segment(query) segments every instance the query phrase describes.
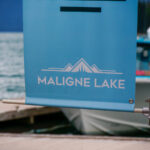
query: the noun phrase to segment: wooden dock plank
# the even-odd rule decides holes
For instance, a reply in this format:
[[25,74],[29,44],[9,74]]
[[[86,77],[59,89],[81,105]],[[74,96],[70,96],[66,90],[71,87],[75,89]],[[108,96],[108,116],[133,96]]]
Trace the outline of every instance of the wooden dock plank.
[[19,119],[27,117],[33,117],[38,115],[42,115],[46,114],[59,112],[60,110],[59,108],[51,107],[34,106],[25,105],[13,104],[6,104],[1,102],[3,101],[0,101],[0,121],[6,121],[15,119]]
[[60,136],[56,135],[43,135],[17,134],[0,134],[0,150],[10,150],[8,149],[15,150],[24,150],[28,149],[33,150],[50,150],[48,149],[55,150],[104,150],[146,150],[150,149],[150,139],[148,138],[132,138],[112,137],[98,137],[92,136],[68,136],[64,135]]

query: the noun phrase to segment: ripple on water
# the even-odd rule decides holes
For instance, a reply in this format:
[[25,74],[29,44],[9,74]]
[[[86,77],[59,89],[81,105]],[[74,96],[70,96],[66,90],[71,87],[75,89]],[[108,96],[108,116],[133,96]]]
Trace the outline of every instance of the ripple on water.
[[24,85],[24,69],[23,50],[23,34],[21,33],[0,33],[0,99],[5,98],[15,98],[24,97],[25,86]]

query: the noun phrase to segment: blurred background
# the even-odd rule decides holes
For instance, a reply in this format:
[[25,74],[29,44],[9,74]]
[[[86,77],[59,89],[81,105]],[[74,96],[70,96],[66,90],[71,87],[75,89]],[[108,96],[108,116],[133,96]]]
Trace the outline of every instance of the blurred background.
[[[4,99],[25,98],[24,71],[24,64],[23,55],[24,51],[23,38],[23,31],[22,8],[22,0],[0,0],[0,99]],[[84,133],[79,125],[76,126],[74,121],[69,122],[60,110],[55,111],[50,114],[49,112],[38,115],[33,119],[30,115],[17,119],[3,119],[2,113],[6,114],[12,110],[16,110],[17,111],[19,106],[15,105],[15,109],[13,106],[8,106],[9,110],[0,111],[0,132],[14,132],[42,133],[55,133],[80,134]],[[150,81],[149,75],[150,77],[150,40],[147,35],[150,34],[150,0],[139,0],[138,21],[137,49],[137,64],[136,68],[137,70],[136,75],[141,79],[145,79],[144,83]],[[142,135],[146,136],[145,134],[146,132],[148,137],[150,133],[149,129],[146,129]],[[4,105],[0,104],[0,108],[4,108]],[[25,110],[31,108],[20,108]],[[111,132],[106,132],[107,135]],[[100,132],[93,132],[98,134]],[[65,113],[67,117],[69,115]],[[91,131],[86,133],[92,133]],[[146,88],[149,90],[149,87]],[[140,134],[133,134],[136,135]]]

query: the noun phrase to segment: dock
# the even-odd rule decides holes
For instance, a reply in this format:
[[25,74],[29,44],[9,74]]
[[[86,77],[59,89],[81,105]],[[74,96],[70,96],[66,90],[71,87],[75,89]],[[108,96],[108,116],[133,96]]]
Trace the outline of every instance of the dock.
[[84,150],[146,150],[150,149],[150,138],[136,138],[120,137],[90,136],[82,136],[62,135],[45,135],[25,134],[0,134],[0,150],[28,150],[26,149],[35,150]]
[[27,105],[13,104],[9,104],[3,103],[1,100],[0,102],[0,122],[8,121],[18,119],[26,118],[28,117],[30,119],[31,125],[34,121],[34,117],[36,116],[49,114],[60,112],[60,109],[58,108],[52,107],[36,106]]
[[78,132],[67,119],[61,111],[60,108],[54,107],[37,106],[25,105],[24,103],[25,99],[12,99],[8,100],[9,99],[0,101],[0,133],[20,133],[18,134],[27,133],[47,134],[49,133],[52,134],[78,134]]
[[[53,134],[52,130],[49,130],[49,134],[45,134],[38,132],[41,134],[36,134],[33,132],[20,132],[16,133],[10,132],[3,132],[7,130],[1,129],[0,136],[0,150],[28,150],[26,149],[35,150],[89,150],[142,150],[146,150],[150,149],[150,138],[126,137],[103,136],[96,136],[74,135],[70,133],[68,134]],[[5,104],[1,102],[0,103],[0,123],[5,122],[9,122],[9,126],[13,125],[9,121],[25,118],[29,118],[31,124],[37,124],[37,122],[34,122],[34,117],[41,115],[43,119],[42,115],[60,113],[60,109],[58,108],[50,107],[38,106],[34,106],[15,104]],[[43,125],[36,129],[38,130],[36,131],[42,131],[43,133]],[[49,129],[54,126],[48,124]],[[58,115],[57,117],[54,117],[54,120],[58,119],[59,120]],[[62,118],[61,122],[66,118]],[[51,119],[51,122],[53,122],[53,119]],[[31,126],[32,128],[35,126]]]

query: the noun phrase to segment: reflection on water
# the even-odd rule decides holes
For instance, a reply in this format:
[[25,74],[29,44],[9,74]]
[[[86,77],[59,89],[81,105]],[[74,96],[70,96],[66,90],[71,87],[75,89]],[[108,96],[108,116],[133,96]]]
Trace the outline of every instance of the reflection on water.
[[24,70],[23,51],[23,34],[21,33],[0,33],[0,99],[5,98],[15,98],[24,97]]

